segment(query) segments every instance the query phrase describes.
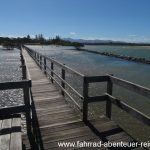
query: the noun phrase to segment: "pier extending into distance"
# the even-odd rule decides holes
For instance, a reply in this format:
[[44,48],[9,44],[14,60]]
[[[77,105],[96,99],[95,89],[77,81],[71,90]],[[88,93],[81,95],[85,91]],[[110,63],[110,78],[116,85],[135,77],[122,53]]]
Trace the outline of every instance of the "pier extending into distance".
[[[99,76],[86,76],[60,63],[55,60],[42,55],[39,53],[25,46],[21,46],[21,59],[22,65],[23,81],[14,82],[0,83],[0,90],[15,89],[22,89],[24,98],[24,104],[20,106],[0,109],[0,150],[5,149],[17,150],[22,149],[58,149],[58,142],[74,142],[79,141],[96,142],[101,141],[102,143],[107,142],[136,142],[133,138],[115,123],[111,118],[112,103],[121,109],[140,121],[150,126],[150,117],[133,108],[120,100],[112,96],[113,88],[113,84],[120,86],[144,96],[150,98],[150,89],[141,86],[118,78],[111,75]],[[100,119],[94,120],[88,119],[88,105],[97,102],[102,102],[106,101],[106,113],[101,115]],[[88,91],[89,83],[97,83],[99,82],[107,82],[107,92],[102,95],[90,97]],[[81,94],[65,80],[67,72],[82,78],[83,93]],[[21,135],[20,113],[24,113],[26,117],[27,127],[27,134]],[[69,88],[82,102],[82,105],[79,105],[70,93],[65,89]],[[68,97],[79,111],[75,111],[64,98]],[[56,66],[60,68],[60,73],[54,69]],[[79,149],[79,147],[69,147],[68,149]],[[137,147],[131,149],[141,149],[143,148],[138,147]],[[106,149],[108,148],[102,147],[96,149]],[[67,149],[64,147],[60,149]],[[86,147],[81,149],[87,149]],[[113,149],[112,147],[107,149]],[[61,81],[60,83],[57,79]]]

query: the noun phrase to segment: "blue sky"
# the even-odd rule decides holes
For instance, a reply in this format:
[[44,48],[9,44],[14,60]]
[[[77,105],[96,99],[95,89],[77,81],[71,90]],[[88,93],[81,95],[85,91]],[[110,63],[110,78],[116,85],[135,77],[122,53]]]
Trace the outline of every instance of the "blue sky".
[[150,42],[150,0],[1,0],[0,5],[0,36],[25,36],[28,34],[33,35],[41,33],[46,37],[53,37],[59,35],[62,37],[78,38],[91,39],[107,39],[129,41],[137,41]]

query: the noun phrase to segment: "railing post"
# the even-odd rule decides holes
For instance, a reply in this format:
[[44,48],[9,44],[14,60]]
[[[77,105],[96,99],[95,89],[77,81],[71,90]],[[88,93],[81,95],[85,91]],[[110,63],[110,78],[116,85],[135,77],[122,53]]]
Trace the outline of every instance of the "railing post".
[[25,79],[27,79],[26,66],[24,65],[22,65],[22,77],[23,81]]
[[[65,70],[63,68],[61,74],[63,80],[65,80]],[[62,80],[61,82],[61,86],[65,89],[65,84]],[[64,91],[61,91],[61,92],[64,97]]]
[[41,55],[39,56],[40,60],[40,67],[42,70],[42,56]]
[[84,96],[83,105],[83,121],[86,125],[88,118],[88,104],[87,100],[88,96],[88,90],[89,82],[88,84],[87,79],[85,76],[83,79],[83,98]]
[[23,58],[23,55],[21,55],[21,65],[25,65],[25,62]]
[[51,62],[51,77],[52,75],[51,80],[52,84],[53,83],[53,79],[52,76],[53,78],[53,73],[54,67],[53,62]]
[[34,52],[34,58],[36,61],[36,52]]
[[47,73],[46,70],[46,58],[44,56],[44,73],[46,74]]
[[29,136],[31,133],[31,115],[30,108],[31,110],[30,98],[29,91],[29,87],[25,87],[23,90],[24,94],[24,101],[26,108],[26,116],[27,128],[27,132]]
[[35,58],[37,64],[37,53],[35,51]]
[[37,52],[37,60],[39,66],[39,54]]
[[[111,106],[112,108],[111,104],[112,105],[110,100],[108,99],[107,98],[106,105],[106,115],[110,120],[111,118]],[[112,96],[113,84],[110,78],[109,79],[107,82],[107,92],[110,96],[111,94]]]

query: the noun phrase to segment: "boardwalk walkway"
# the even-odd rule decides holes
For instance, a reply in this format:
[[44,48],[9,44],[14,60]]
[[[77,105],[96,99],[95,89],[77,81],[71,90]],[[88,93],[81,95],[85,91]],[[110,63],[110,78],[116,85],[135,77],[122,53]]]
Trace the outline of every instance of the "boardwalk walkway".
[[[95,129],[91,126],[86,126],[82,121],[80,117],[67,103],[64,98],[57,89],[40,69],[33,59],[29,55],[26,51],[23,51],[23,54],[26,60],[27,66],[31,77],[32,83],[33,106],[35,110],[35,115],[37,120],[33,120],[37,123],[37,130],[34,126],[34,132],[39,135],[36,136],[40,139],[36,141],[40,149],[58,149],[58,142],[64,142],[91,141],[95,142],[102,141],[102,142],[113,141],[119,142],[120,141],[127,141],[125,142],[133,141],[133,139],[125,133],[122,129],[117,126],[114,122],[104,118],[98,121],[93,121],[92,124],[97,127]],[[23,138],[23,143],[26,149],[30,149],[30,146],[26,134]],[[70,147],[69,149],[77,149],[80,147],[76,148]],[[102,147],[96,149],[107,149]],[[60,149],[68,149],[66,147]],[[87,149],[86,147],[81,149]]]

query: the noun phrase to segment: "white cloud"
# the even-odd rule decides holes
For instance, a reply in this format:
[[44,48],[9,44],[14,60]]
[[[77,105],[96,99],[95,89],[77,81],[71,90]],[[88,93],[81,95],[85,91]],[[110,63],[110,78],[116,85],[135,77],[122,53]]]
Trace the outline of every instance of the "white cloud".
[[75,32],[70,32],[69,34],[74,36],[78,34]]
[[137,37],[137,35],[133,34],[127,36],[131,37]]

